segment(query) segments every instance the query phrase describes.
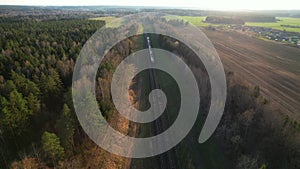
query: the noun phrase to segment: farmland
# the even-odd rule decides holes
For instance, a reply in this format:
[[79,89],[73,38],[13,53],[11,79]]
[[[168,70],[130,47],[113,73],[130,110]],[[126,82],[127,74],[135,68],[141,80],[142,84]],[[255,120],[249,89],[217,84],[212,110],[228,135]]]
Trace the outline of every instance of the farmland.
[[[108,27],[115,28],[120,26],[121,24],[121,20],[116,20],[117,19],[116,17],[110,16],[106,16],[108,17],[103,17],[91,18],[88,20],[102,20],[106,22],[106,27]],[[115,19],[116,21],[112,23],[113,19],[114,21]]]
[[169,20],[174,19],[178,19],[180,18],[185,20],[191,23],[196,26],[201,27],[205,27],[210,25],[212,24],[206,23],[204,22],[206,18],[206,16],[182,16],[178,17],[172,16],[167,16],[166,19]]
[[277,20],[277,22],[246,22],[245,26],[252,26],[263,27],[270,28],[283,31],[295,32],[299,32],[300,34],[300,18],[294,18],[282,17],[278,17]]
[[[271,28],[277,30],[292,32],[299,32],[300,34],[300,18],[279,17],[277,17],[277,18],[277,22],[247,22],[246,21],[245,26],[249,26],[262,27]],[[166,16],[167,21],[168,20],[177,19],[183,19],[189,22],[198,27],[218,26],[220,26],[223,24],[217,24],[207,23],[205,22],[206,16],[180,16],[178,17],[170,15],[171,16]],[[113,21],[117,17],[109,16],[108,17],[104,17],[90,18],[90,20],[103,20],[108,23]],[[120,26],[117,24],[113,24],[115,25],[109,25],[112,27],[116,27]]]
[[[278,17],[276,22],[247,22],[246,21],[245,26],[251,26],[260,27],[271,28],[277,30],[293,32],[300,32],[300,18],[279,17]],[[188,21],[194,25],[199,27],[218,26],[222,25],[220,24],[205,23],[206,16],[181,16],[178,18],[181,18],[187,21]],[[176,17],[168,16],[170,17],[165,17],[168,19],[176,19]]]
[[235,72],[239,77],[252,84],[261,86],[262,92],[271,100],[279,105],[283,111],[288,113],[291,116],[295,118],[299,118],[298,110],[300,109],[299,104],[300,93],[299,88],[300,80],[299,82],[300,71],[299,73],[300,64],[299,55],[300,49],[295,48],[261,40],[253,37],[251,37],[234,32],[214,31],[205,31],[206,34],[214,44],[219,54],[226,70]]

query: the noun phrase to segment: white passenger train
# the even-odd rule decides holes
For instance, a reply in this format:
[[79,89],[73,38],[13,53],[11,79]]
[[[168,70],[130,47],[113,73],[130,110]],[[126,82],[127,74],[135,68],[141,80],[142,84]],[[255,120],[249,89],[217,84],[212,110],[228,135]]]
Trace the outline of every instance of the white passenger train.
[[150,43],[150,39],[147,35],[147,40],[149,52],[151,62],[154,63],[154,59],[153,54]]

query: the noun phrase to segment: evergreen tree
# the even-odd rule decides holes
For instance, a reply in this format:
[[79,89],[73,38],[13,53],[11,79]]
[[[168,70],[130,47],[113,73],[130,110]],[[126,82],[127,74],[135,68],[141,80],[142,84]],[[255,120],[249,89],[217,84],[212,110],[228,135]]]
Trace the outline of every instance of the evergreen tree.
[[40,101],[37,96],[36,96],[31,93],[30,93],[28,97],[26,97],[28,104],[29,109],[33,111],[32,112],[35,114],[38,114],[41,110],[41,106]]
[[42,136],[42,139],[43,149],[47,155],[51,158],[54,165],[60,160],[63,158],[65,151],[64,153],[64,148],[61,146],[59,138],[57,137],[55,133],[51,133],[46,131]]
[[9,128],[13,130],[13,132],[19,135],[29,127],[29,119],[32,114],[32,110],[29,109],[27,101],[23,98],[22,94],[17,91],[18,90],[13,90],[10,94],[8,100],[4,97],[1,98],[1,110],[0,114],[1,118],[1,124],[4,125],[4,128]]
[[40,92],[40,91],[37,85],[33,82],[28,79],[23,75],[20,75],[14,72],[12,72],[12,79],[18,90],[20,92],[25,96],[30,96],[28,95],[33,94],[35,96],[39,96]]
[[59,122],[59,135],[61,139],[63,145],[65,149],[71,150],[74,144],[73,140],[73,136],[75,131],[74,125],[74,121],[72,115],[71,116],[71,111],[67,105],[65,104],[64,104],[61,116]]

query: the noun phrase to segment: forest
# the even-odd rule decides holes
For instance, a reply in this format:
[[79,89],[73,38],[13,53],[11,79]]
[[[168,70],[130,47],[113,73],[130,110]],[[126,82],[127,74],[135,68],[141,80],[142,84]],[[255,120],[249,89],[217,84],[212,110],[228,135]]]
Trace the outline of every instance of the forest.
[[31,154],[40,155],[40,149],[44,149],[43,158],[51,160],[53,164],[57,164],[64,156],[70,154],[74,145],[73,139],[78,128],[72,108],[71,89],[71,81],[74,64],[81,48],[89,37],[98,29],[105,24],[103,21],[95,21],[75,19],[59,20],[47,20],[37,21],[34,19],[11,17],[1,17],[0,26],[0,46],[1,50],[0,57],[0,133],[1,145],[0,150],[1,154],[0,167],[9,168],[11,162],[15,159],[22,159]]

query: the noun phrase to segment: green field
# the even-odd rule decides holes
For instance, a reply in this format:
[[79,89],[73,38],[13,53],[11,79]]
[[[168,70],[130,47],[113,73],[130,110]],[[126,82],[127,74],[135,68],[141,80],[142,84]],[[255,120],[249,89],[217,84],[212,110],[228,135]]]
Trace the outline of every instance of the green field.
[[[181,19],[185,20],[198,27],[218,26],[220,26],[217,24],[205,23],[206,16],[176,16],[170,15],[165,17],[168,20],[174,20]],[[119,22],[115,22],[112,24],[111,22],[118,18],[111,16],[106,16],[108,17],[104,17],[90,18],[90,20],[102,20],[106,22],[108,24],[107,27],[117,27],[121,25],[121,19]],[[140,28],[141,30],[138,31],[142,31],[142,29],[143,28]],[[111,24],[109,24],[110,22]]]
[[[283,25],[296,26],[300,26],[300,18],[279,17],[278,18],[277,16],[278,21],[276,22],[246,22],[246,24],[244,25],[250,26],[254,26],[265,27],[280,30],[285,30],[291,32],[300,32],[300,28],[294,28],[281,26]],[[196,26],[201,27],[215,26],[219,26],[223,24],[217,24],[205,23],[206,16],[182,16],[178,17],[174,16],[166,16],[165,18],[169,20],[175,19],[179,19],[180,18],[185,20],[191,23]]]
[[213,24],[206,23],[204,22],[206,18],[206,16],[181,16],[181,18],[191,23],[196,26],[202,27],[206,27],[211,25]]
[[[108,16],[106,17],[100,17],[94,18],[90,18],[90,20],[102,20],[106,22],[106,26],[105,24],[106,27],[115,28],[120,26],[121,24],[121,20],[116,20],[118,18],[112,16]],[[115,19],[116,21],[115,22],[111,22],[114,21]]]
[[265,27],[280,30],[285,30],[291,32],[299,32],[300,34],[300,28],[293,28],[281,26],[282,25],[299,26],[300,26],[300,18],[295,18],[281,17],[277,17],[278,21],[276,22],[248,22],[244,25],[250,26],[254,26]]
[[[283,25],[296,26],[300,26],[300,18],[279,17],[278,17],[277,18],[278,22],[246,22],[246,24],[244,25],[250,26],[254,26],[265,27],[280,30],[285,30],[291,32],[299,32],[300,34],[300,28],[294,28],[282,26]],[[172,20],[181,19],[185,20],[198,27],[218,26],[222,25],[220,24],[213,24],[204,22],[206,18],[206,16],[174,16],[171,15],[164,17],[168,20]],[[121,20],[117,21],[118,22],[111,23],[112,21],[116,19],[116,17],[109,16],[107,17],[90,18],[90,20],[103,20],[107,23],[109,23],[105,26],[110,27],[119,27],[121,24]]]
[[178,16],[169,15],[169,16],[164,17],[168,20],[176,20],[181,19],[185,20],[198,27],[207,27],[211,25],[215,25],[217,24],[212,24],[206,23],[204,22],[206,18],[206,16],[180,16],[176,17]]

